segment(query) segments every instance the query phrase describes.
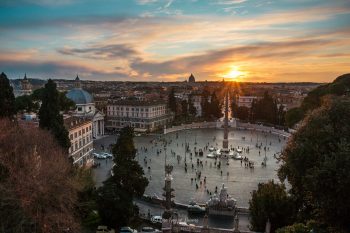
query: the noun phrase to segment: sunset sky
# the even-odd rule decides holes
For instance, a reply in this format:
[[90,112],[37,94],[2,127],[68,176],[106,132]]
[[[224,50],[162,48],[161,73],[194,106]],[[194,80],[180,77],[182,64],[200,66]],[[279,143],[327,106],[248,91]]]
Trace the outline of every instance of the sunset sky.
[[342,74],[350,72],[350,0],[345,0],[0,0],[0,72],[4,72],[11,78],[22,78],[26,71],[28,78],[63,78],[72,79],[78,74],[82,79],[97,80],[160,81],[184,81],[192,72],[198,80],[221,80],[222,78],[241,81],[272,82],[328,82]]

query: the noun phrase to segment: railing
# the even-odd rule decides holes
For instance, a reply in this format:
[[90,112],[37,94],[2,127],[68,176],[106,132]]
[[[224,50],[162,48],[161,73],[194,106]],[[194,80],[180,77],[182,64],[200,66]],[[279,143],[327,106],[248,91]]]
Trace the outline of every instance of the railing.
[[[287,137],[292,136],[290,135],[296,131],[292,129],[287,130],[289,131],[288,132],[283,130],[277,129],[273,127],[264,126],[264,125],[245,123],[241,122],[238,120],[234,120],[229,122],[229,127],[232,128],[240,129],[245,130],[254,130],[262,132],[269,132],[278,135]],[[166,134],[189,129],[210,128],[222,128],[224,123],[225,122],[219,121],[215,121],[217,122],[198,122],[189,124],[185,124],[178,126],[174,126],[169,128],[165,128],[164,130],[164,134]]]

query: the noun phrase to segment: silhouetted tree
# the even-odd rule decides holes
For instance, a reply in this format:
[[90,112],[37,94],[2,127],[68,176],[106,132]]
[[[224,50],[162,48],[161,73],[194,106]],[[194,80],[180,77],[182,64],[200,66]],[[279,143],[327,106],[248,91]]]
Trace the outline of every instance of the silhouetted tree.
[[173,114],[177,114],[177,104],[175,96],[175,91],[173,87],[169,93],[168,100],[168,105],[171,111],[175,113]]
[[193,96],[191,95],[190,94],[188,104],[189,108],[188,106],[189,110],[188,108],[189,114],[193,117],[195,117],[197,113],[197,110],[195,106],[194,105],[193,100]]
[[41,99],[42,103],[39,112],[39,126],[44,129],[50,130],[63,148],[68,149],[70,146],[70,142],[67,129],[64,126],[63,117],[60,113],[60,100],[59,93],[56,88],[56,85],[50,78],[47,83],[42,94]]
[[235,117],[241,120],[245,121],[249,120],[249,113],[250,109],[248,107],[242,106],[240,107],[238,107],[236,111],[236,115]]
[[251,121],[255,122],[256,121],[260,121],[272,124],[278,124],[278,118],[279,120],[277,101],[266,91],[264,94],[263,98],[259,99],[260,100],[255,100],[252,102],[251,113]]
[[216,95],[215,90],[211,95],[211,101],[209,106],[210,106],[209,110],[210,116],[216,119],[222,117],[223,115],[222,110],[222,106],[219,100]]
[[181,109],[183,117],[187,118],[188,116],[188,102],[186,100],[182,100],[181,103]]
[[13,118],[16,113],[15,104],[15,98],[13,93],[13,89],[10,84],[9,80],[6,75],[5,73],[1,73],[0,76],[0,117],[4,117]]

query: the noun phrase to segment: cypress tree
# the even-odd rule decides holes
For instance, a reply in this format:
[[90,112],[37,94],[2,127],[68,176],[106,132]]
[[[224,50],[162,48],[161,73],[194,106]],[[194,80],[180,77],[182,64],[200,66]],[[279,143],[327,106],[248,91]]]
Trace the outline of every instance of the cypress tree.
[[13,89],[10,85],[9,80],[6,75],[5,73],[1,73],[0,78],[0,118],[4,117],[13,118],[13,117],[16,113],[15,104],[15,98],[13,93]]
[[175,116],[177,112],[177,105],[175,96],[175,92],[174,89],[171,89],[170,93],[169,94],[168,101],[168,105],[171,111],[174,112]]
[[136,197],[140,198],[144,193],[145,189],[148,185],[148,181],[144,174],[143,168],[138,163],[135,159],[136,154],[136,150],[133,139],[133,128],[129,127],[126,127],[121,130],[117,143],[113,147],[113,153],[115,166],[113,166],[113,175],[109,177],[97,191],[98,193],[98,197],[97,201],[99,209],[99,213],[104,223],[112,227],[116,227],[118,228],[124,225],[128,225],[138,213],[137,207],[133,203],[133,198]]
[[60,102],[59,93],[56,88],[56,84],[49,78],[47,85],[46,83],[44,90],[42,94],[42,103],[41,107],[39,111],[39,119],[40,117],[39,125],[41,128],[46,129],[51,131],[61,146],[67,150],[70,146],[70,142],[67,129],[64,126],[63,116],[60,113]]

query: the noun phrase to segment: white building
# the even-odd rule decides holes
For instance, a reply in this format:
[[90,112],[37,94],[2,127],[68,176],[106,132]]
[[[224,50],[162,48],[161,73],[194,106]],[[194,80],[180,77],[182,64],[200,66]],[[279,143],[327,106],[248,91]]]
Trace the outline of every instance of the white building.
[[78,75],[75,80],[75,88],[67,92],[66,96],[70,99],[75,102],[76,105],[75,116],[86,118],[90,118],[92,120],[93,124],[93,131],[92,129],[93,138],[104,135],[104,114],[96,109],[95,106],[92,95],[90,94],[86,91],[81,88],[81,84]]
[[92,165],[93,161],[92,153],[93,149],[92,128],[92,121],[89,119],[80,118],[80,117],[71,116],[64,119],[64,124],[69,133],[69,138],[71,143],[71,147],[69,149],[69,156],[73,159],[73,163],[80,166],[87,165]]
[[254,96],[239,96],[237,100],[237,103],[238,107],[244,107],[251,108],[253,101],[258,99],[258,97]]
[[119,130],[125,126],[129,126],[134,127],[135,132],[151,132],[158,129],[163,129],[165,125],[169,124],[173,120],[173,116],[170,112],[167,106],[167,103],[163,101],[145,101],[125,100],[121,100],[107,104],[107,123],[106,128],[113,130]]

